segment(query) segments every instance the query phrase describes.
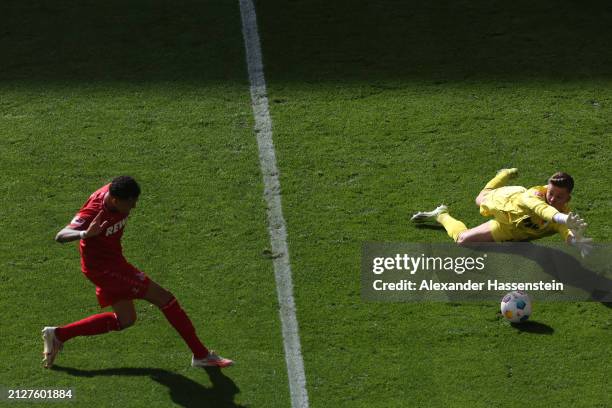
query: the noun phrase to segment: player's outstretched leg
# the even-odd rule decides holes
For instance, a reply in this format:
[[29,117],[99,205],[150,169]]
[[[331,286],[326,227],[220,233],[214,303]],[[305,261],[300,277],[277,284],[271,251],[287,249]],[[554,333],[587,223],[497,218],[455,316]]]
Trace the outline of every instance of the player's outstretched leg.
[[192,362],[192,366],[199,367],[215,366],[221,368],[233,365],[233,361],[229,359],[221,357],[214,352],[207,349],[198,338],[196,331],[191,321],[174,296],[169,292],[154,282],[152,280],[144,298],[160,308],[168,321],[175,329],[183,339],[193,353]]
[[424,211],[415,213],[411,218],[412,223],[423,223],[429,221],[435,221],[441,224],[446,230],[449,236],[455,241],[457,241],[459,234],[468,229],[467,228],[464,223],[454,218],[448,213],[448,209],[446,205],[441,205],[431,211]]
[[488,182],[475,199],[476,205],[480,206],[486,196],[491,190],[505,186],[509,180],[513,179],[518,177],[518,168],[509,168],[507,169],[500,169],[497,173],[495,177]]
[[108,312],[90,316],[79,321],[60,327],[46,327],[42,330],[44,345],[44,353],[43,365],[46,369],[51,367],[57,355],[62,349],[64,343],[74,337],[81,336],[89,336],[107,333],[107,332],[121,330],[121,326],[118,318],[115,313]]
[[495,242],[491,230],[491,226],[490,222],[486,222],[474,228],[468,229],[464,223],[456,219],[449,214],[446,206],[440,206],[429,212],[420,212],[415,214],[411,219],[415,222],[422,222],[430,220],[435,216],[435,221],[441,224],[445,229],[450,237],[459,244],[474,242]]
[[482,242],[495,242],[491,230],[491,222],[485,222],[479,226],[461,231],[457,235],[455,240],[458,244],[462,244]]

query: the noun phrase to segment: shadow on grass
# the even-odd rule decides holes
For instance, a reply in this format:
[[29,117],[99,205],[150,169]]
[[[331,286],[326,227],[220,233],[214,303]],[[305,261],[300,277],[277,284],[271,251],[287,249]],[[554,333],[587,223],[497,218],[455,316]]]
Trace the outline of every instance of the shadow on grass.
[[523,332],[536,334],[551,335],[554,333],[554,329],[546,324],[535,321],[529,320],[521,323],[511,323],[511,326],[517,330]]
[[[607,0],[556,0],[499,2],[487,0],[429,0],[329,1],[325,0],[291,1],[270,0],[256,3],[267,76],[276,80],[302,82],[353,80],[369,83],[382,79],[432,80],[435,86],[450,80],[480,79],[551,79],[568,80],[611,76],[612,8]],[[247,81],[238,1],[148,0],[92,2],[25,0],[0,2],[0,51],[4,59],[0,69],[0,80],[125,81]]]
[[429,79],[433,81],[497,78],[516,79],[535,78],[561,80],[610,75],[610,55],[608,51],[611,35],[612,9],[609,1],[601,0],[570,1],[558,0],[500,2],[484,0],[460,0],[451,2],[440,0],[390,0],[368,1],[340,0],[333,1],[317,0],[285,2],[272,0],[256,3],[267,75],[272,78],[290,81],[298,77],[311,81],[356,79],[371,83],[373,79]]
[[234,397],[240,390],[231,379],[223,374],[219,368],[211,367],[205,369],[212,383],[213,387],[206,387],[182,375],[166,370],[154,368],[143,368],[129,367],[92,370],[85,370],[55,365],[52,370],[61,371],[74,376],[81,377],[116,376],[146,376],[168,388],[172,401],[177,405],[188,408],[202,407],[237,408],[244,407],[233,402]]
[[442,225],[436,224],[414,224],[414,225],[417,229],[421,229],[440,230],[444,230],[444,228]]
[[592,264],[590,267],[584,264],[577,258],[557,248],[536,244],[532,242],[506,242],[502,243],[471,243],[464,246],[477,250],[517,255],[531,260],[539,265],[542,271],[556,280],[579,290],[583,299],[576,298],[577,301],[595,301],[609,308],[612,307],[612,280],[603,273],[608,263],[608,251],[606,246],[596,244],[589,257]]

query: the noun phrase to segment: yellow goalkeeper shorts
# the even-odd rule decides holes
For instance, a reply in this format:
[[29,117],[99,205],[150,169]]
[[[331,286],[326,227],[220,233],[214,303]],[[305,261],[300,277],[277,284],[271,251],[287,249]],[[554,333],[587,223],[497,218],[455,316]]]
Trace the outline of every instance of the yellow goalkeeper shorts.
[[494,217],[494,220],[489,221],[489,224],[493,238],[496,242],[513,241],[523,241],[531,238],[527,232],[520,229],[513,223],[513,220],[522,216],[523,210],[517,205],[515,199],[527,190],[523,187],[519,186],[508,186],[492,190],[485,197],[480,206],[480,214],[486,217]]
[[503,224],[496,220],[490,220],[489,225],[492,236],[495,242],[518,241],[522,241],[527,240],[531,237],[514,226],[515,225]]
[[480,206],[480,214],[486,217],[493,216],[502,223],[509,223],[510,221],[508,215],[522,212],[521,208],[516,204],[516,199],[527,190],[523,187],[519,186],[508,186],[492,190],[486,195]]

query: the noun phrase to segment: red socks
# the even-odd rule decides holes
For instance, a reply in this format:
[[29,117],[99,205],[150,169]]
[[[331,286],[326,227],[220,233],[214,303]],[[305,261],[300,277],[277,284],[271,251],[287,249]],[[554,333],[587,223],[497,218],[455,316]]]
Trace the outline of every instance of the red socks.
[[161,308],[161,310],[169,322],[181,336],[188,345],[196,359],[200,359],[205,358],[208,354],[208,349],[201,343],[196,334],[196,332],[189,318],[179,304],[176,298],[174,298],[167,304]]
[[[107,332],[121,330],[121,326],[115,313],[109,312],[93,315],[81,320],[55,329],[55,335],[60,342],[65,342],[76,336],[89,336],[107,333]],[[200,359],[205,358],[208,354],[208,349],[201,343],[196,334],[195,328],[189,318],[179,304],[175,297],[168,304],[161,308],[161,310],[169,322],[176,330],[188,345],[196,359]]]
[[69,340],[74,337],[79,336],[89,336],[107,333],[108,332],[121,330],[118,318],[116,317],[115,313],[109,312],[93,315],[79,321],[55,329],[55,337],[62,342]]

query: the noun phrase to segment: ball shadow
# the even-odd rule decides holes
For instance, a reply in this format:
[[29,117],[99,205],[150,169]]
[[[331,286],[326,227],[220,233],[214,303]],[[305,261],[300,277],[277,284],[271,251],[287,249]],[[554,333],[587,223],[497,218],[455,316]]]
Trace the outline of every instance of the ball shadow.
[[555,332],[553,328],[543,323],[531,320],[520,323],[511,323],[511,326],[515,329],[522,332],[529,333],[545,335],[551,335]]

